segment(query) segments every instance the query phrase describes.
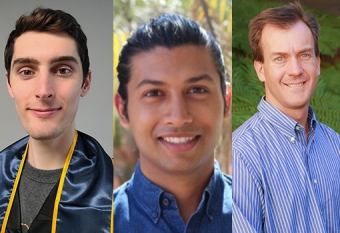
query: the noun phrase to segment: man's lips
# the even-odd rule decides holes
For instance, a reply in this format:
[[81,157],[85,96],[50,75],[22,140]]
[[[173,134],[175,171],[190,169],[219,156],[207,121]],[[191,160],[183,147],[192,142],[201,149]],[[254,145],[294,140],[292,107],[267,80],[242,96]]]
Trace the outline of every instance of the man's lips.
[[49,117],[53,115],[59,111],[60,109],[61,111],[61,107],[59,108],[45,108],[47,109],[39,108],[28,108],[28,110],[38,117],[40,117],[44,118]]
[[165,135],[167,136],[158,137],[159,141],[169,150],[175,152],[183,152],[191,150],[197,143],[200,137],[199,135]]
[[307,82],[305,81],[297,83],[285,83],[286,86],[291,87],[301,87],[302,86]]
[[183,144],[193,140],[196,137],[163,137],[162,139],[166,141],[167,142],[177,144]]

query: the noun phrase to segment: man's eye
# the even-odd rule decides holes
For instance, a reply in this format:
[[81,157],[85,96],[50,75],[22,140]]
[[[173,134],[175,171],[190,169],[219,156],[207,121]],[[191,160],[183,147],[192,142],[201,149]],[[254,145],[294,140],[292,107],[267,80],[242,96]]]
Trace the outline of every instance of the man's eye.
[[152,90],[154,91],[150,91],[145,94],[145,96],[150,97],[159,96],[163,94],[161,92],[157,90]]
[[302,54],[301,57],[306,59],[307,58],[311,57],[310,56],[309,54]]
[[72,71],[70,69],[64,68],[60,68],[60,70],[59,68],[57,72],[60,74],[65,75],[70,73]]
[[283,57],[277,57],[275,60],[278,62],[282,62],[283,61]]
[[18,73],[22,74],[24,76],[28,76],[32,75],[33,72],[30,70],[23,70]]
[[189,93],[203,93],[208,92],[203,88],[199,87],[195,87],[191,89],[190,89]]

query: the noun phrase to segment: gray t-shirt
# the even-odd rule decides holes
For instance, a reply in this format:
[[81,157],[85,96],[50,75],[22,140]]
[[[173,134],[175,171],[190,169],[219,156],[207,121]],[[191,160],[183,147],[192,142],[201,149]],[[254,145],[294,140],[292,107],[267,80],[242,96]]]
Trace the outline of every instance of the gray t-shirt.
[[43,170],[37,169],[32,166],[27,162],[25,163],[19,185],[19,190],[21,213],[21,220],[22,232],[26,233],[29,227],[39,212],[41,208],[47,197],[56,183],[59,179],[62,171],[62,169],[50,170]]

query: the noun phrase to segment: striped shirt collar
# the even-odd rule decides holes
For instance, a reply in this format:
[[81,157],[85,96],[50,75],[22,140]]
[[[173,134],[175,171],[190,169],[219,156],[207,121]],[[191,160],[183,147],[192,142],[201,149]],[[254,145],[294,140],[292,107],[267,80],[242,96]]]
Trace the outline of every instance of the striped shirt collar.
[[[292,135],[296,135],[296,130],[303,129],[304,131],[304,127],[296,121],[266,101],[264,100],[265,96],[263,96],[257,108],[262,116],[276,128],[277,128],[279,132],[280,132],[288,137],[291,137]],[[315,131],[316,123],[316,117],[314,112],[312,108],[310,107],[309,106],[308,112],[308,116],[307,120],[309,127],[309,132],[313,132]]]

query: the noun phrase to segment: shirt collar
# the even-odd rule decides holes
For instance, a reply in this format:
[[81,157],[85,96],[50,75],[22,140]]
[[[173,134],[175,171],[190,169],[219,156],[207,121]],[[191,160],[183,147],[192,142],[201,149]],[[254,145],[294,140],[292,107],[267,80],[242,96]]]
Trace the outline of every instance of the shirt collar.
[[[280,132],[288,137],[292,137],[292,135],[296,135],[296,130],[303,127],[303,126],[293,119],[285,114],[281,111],[263,99],[266,97],[264,95],[261,99],[259,106],[258,104],[258,109],[264,118],[266,118],[273,126],[277,128]],[[310,107],[309,106],[308,113],[308,117],[307,121],[309,126],[309,131],[313,131],[315,130],[316,122],[316,117],[314,112],[312,108]]]
[[217,213],[219,207],[220,208],[223,204],[223,181],[222,174],[220,170],[220,167],[217,161],[215,159],[214,166],[214,171],[212,176],[203,194],[201,202],[199,205],[198,209],[203,208],[204,202],[206,202],[207,203],[205,209],[207,215],[211,220],[213,217],[214,213]]
[[144,209],[148,214],[154,222],[157,222],[161,215],[160,198],[164,191],[160,188],[148,180],[142,173],[140,167],[140,162],[138,161],[136,165],[135,171],[130,181],[131,187],[131,194],[140,207]]
[[[175,199],[171,194],[167,193],[159,187],[151,182],[142,174],[139,161],[136,165],[135,171],[130,181],[130,185],[131,194],[141,208],[143,208],[148,214],[151,219],[156,223],[161,216],[162,209],[160,204],[163,196],[172,197],[173,201]],[[221,204],[223,197],[223,183],[222,174],[219,165],[216,160],[214,166],[214,171],[210,180],[208,184],[203,193],[202,198],[197,211],[199,211],[205,208],[206,214],[212,219],[214,214],[218,209]]]

